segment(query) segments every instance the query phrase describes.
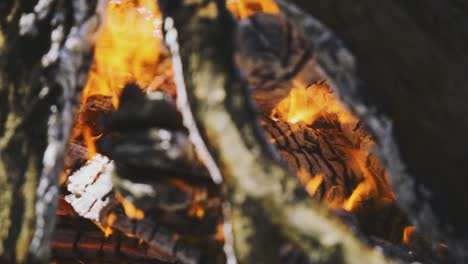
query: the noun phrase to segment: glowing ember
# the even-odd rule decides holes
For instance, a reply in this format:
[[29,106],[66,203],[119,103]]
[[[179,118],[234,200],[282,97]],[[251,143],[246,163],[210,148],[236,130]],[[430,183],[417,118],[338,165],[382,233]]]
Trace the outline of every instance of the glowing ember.
[[408,226],[404,228],[403,233],[403,243],[408,244],[410,243],[412,237],[415,233],[415,231],[416,231],[414,226]]

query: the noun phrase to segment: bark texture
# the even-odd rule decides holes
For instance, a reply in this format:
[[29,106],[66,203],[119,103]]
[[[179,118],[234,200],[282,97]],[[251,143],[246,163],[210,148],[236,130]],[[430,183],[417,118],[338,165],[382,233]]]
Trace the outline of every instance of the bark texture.
[[86,80],[92,53],[92,37],[99,25],[98,13],[99,7],[98,1],[92,0],[64,1],[60,0],[42,1],[29,0],[19,1],[8,0],[0,2],[0,187],[2,191],[0,195],[0,263],[21,263],[46,262],[49,256],[51,235],[54,225],[58,178],[63,164],[65,148],[69,136],[80,91]]
[[[251,103],[250,95],[246,84],[240,77],[234,66],[232,44],[233,22],[225,9],[223,1],[200,0],[196,1],[160,1],[165,17],[166,40],[172,52],[178,99],[178,104],[181,109],[185,124],[201,158],[205,161],[215,181],[221,181],[221,173],[229,193],[228,198],[232,204],[234,244],[239,263],[268,263],[276,254],[271,245],[278,233],[285,235],[299,245],[313,262],[350,263],[362,263],[363,259],[370,263],[389,263],[381,254],[366,247],[328,215],[325,209],[310,199],[301,186],[281,165],[260,130],[257,115]],[[256,231],[272,225],[277,226],[264,236]],[[263,255],[254,260],[251,254],[256,251],[262,251]],[[251,226],[236,225],[242,220]],[[255,244],[250,244],[252,237],[257,240]],[[262,244],[264,248],[254,247]]]
[[[325,56],[319,58],[327,74],[336,84],[336,88],[343,99],[362,119],[376,136],[381,147],[379,151],[382,158],[386,160],[398,201],[411,217],[417,228],[433,239],[447,240],[450,248],[455,255],[466,258],[466,242],[468,237],[467,216],[462,213],[468,209],[466,187],[467,179],[463,176],[467,168],[466,133],[468,126],[466,121],[468,91],[465,87],[468,81],[465,71],[468,61],[466,49],[468,38],[467,26],[468,20],[466,16],[468,5],[462,1],[397,1],[375,2],[363,0],[350,2],[340,0],[326,1],[294,0],[297,5],[322,22],[341,38],[351,53],[343,50],[341,58],[332,58]],[[311,43],[316,42],[319,33],[306,28],[317,21],[303,19],[304,15],[292,10],[284,1],[279,1],[286,12],[298,25]],[[333,46],[326,47],[323,41],[320,45],[322,52]],[[336,67],[340,62],[343,67]]]

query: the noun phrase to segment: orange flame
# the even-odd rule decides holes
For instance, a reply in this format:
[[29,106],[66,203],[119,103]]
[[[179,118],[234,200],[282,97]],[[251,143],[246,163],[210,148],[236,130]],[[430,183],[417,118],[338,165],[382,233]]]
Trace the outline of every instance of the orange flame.
[[161,15],[156,2],[152,0],[111,0],[108,4],[103,28],[96,43],[94,64],[90,73],[89,79],[84,91],[83,99],[95,94],[112,96],[114,106],[118,107],[118,97],[121,90],[127,82],[135,82],[142,87],[148,86],[155,76],[159,58],[162,39],[161,25],[162,25]]
[[405,244],[409,244],[413,235],[415,234],[415,230],[416,231],[414,226],[408,226],[404,228],[403,233],[403,243]]
[[[162,33],[161,29],[162,23],[161,15],[155,0],[110,0],[107,5],[107,9],[103,26],[96,42],[94,57],[94,62],[89,73],[87,83],[83,91],[81,105],[85,105],[89,97],[95,95],[111,96],[114,109],[118,108],[120,92],[126,83],[133,82],[144,88],[149,86],[157,74],[162,42]],[[89,152],[87,156],[91,157],[96,154],[95,139],[92,133],[92,128],[79,126],[74,129],[74,139],[82,138]],[[86,116],[79,117],[85,120]]]
[[228,0],[226,4],[231,13],[235,16],[239,18],[244,18],[252,15],[258,12],[263,12],[268,13],[275,14],[279,13],[279,9],[274,0]]

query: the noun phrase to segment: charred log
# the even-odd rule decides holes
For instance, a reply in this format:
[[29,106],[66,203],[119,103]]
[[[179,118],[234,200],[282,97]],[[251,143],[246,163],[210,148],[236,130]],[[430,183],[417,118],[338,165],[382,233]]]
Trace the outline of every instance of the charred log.
[[[178,95],[178,105],[181,109],[186,125],[201,157],[205,162],[215,180],[220,181],[222,175],[232,194],[228,197],[233,206],[235,246],[240,263],[266,263],[277,252],[272,252],[272,242],[277,231],[265,236],[258,237],[264,256],[258,259],[251,259],[251,251],[257,251],[250,242],[257,229],[274,224],[278,226],[282,233],[298,244],[313,261],[333,261],[358,264],[363,257],[374,263],[383,263],[388,262],[379,253],[367,249],[349,233],[340,226],[326,213],[325,209],[310,200],[298,182],[291,177],[272,154],[265,139],[258,129],[259,123],[250,101],[246,84],[240,78],[234,65],[231,38],[226,36],[226,30],[234,31],[228,13],[219,1],[160,1],[166,17],[166,40],[171,49]],[[324,237],[340,239],[324,243]],[[235,226],[242,221],[250,225],[248,229],[241,225]],[[257,210],[253,212],[247,208]]]
[[317,18],[337,34],[349,48],[349,52],[340,41],[334,40],[323,30],[316,30],[318,22],[283,1],[279,1],[284,12],[299,26],[311,45],[319,48],[318,60],[346,104],[358,114],[377,138],[381,158],[385,161],[400,205],[411,217],[412,222],[429,238],[448,241],[451,252],[466,261],[467,217],[459,212],[467,210],[466,197],[466,178],[462,176],[466,170],[466,140],[467,122],[463,121],[466,110],[466,88],[467,78],[464,70],[467,63],[466,48],[466,5],[456,1],[439,2],[435,1],[414,1],[410,3],[399,1],[380,4],[363,1],[353,2],[339,1],[306,1],[298,0],[293,2]]
[[146,244],[141,242],[138,238],[131,238],[117,231],[112,234],[108,235],[104,233],[88,220],[81,218],[59,217],[58,223],[52,239],[53,241],[52,260],[61,263],[76,263],[76,261],[88,262],[113,263],[121,262],[130,263],[151,263],[158,264],[171,263],[160,260],[165,258],[161,253],[154,250]]

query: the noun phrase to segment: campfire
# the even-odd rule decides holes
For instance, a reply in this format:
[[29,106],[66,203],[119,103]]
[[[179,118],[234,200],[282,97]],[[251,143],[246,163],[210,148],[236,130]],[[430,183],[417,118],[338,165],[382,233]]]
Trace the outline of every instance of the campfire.
[[[421,220],[413,200],[400,196],[408,190],[395,173],[401,169],[398,153],[388,150],[395,144],[372,111],[368,111],[351,86],[361,82],[346,76],[354,64],[344,44],[328,29],[291,3],[268,0],[189,1],[111,0],[95,5],[80,24],[84,28],[69,30],[84,43],[68,44],[69,51],[55,54],[52,47],[42,65],[54,65],[54,55],[73,59],[82,89],[75,103],[61,108],[63,118],[48,118],[49,147],[44,152],[44,164],[52,164],[49,170],[58,184],[38,182],[38,197],[50,197],[38,200],[35,214],[57,220],[37,222],[29,251],[37,250],[37,256],[27,258],[54,263],[80,262],[85,263],[281,263],[448,263],[465,260],[464,242],[447,227],[433,219]],[[54,132],[49,127],[69,119],[67,132]],[[37,4],[32,14],[39,20],[50,15]],[[45,99],[56,84],[44,82],[40,97]],[[50,133],[64,142],[62,148],[53,149]],[[22,17],[22,30],[35,34],[27,25],[28,18]],[[10,262],[24,262],[26,257],[18,257],[5,257]],[[434,221],[434,232],[427,231],[429,221]],[[54,38],[64,37],[57,30]],[[63,167],[56,164],[61,156]],[[51,66],[49,75],[57,70]],[[52,107],[51,114],[60,111]],[[0,34],[0,48],[4,40]]]
[[[83,94],[73,135],[69,147],[68,157],[71,161],[62,181],[65,192],[58,214],[66,216],[75,215],[91,220],[101,229],[105,238],[117,232],[123,233],[123,237],[136,237],[141,243],[134,243],[135,250],[163,251],[168,247],[151,240],[152,222],[158,222],[143,212],[158,209],[152,214],[168,214],[165,226],[173,228],[174,212],[190,221],[205,221],[216,227],[204,235],[219,244],[211,247],[220,249],[224,241],[221,202],[219,197],[209,198],[208,190],[214,186],[195,186],[188,181],[208,181],[204,176],[186,172],[182,179],[176,175],[149,185],[153,195],[136,189],[147,184],[139,183],[131,187],[122,182],[123,193],[130,192],[128,201],[120,191],[113,191],[112,172],[117,162],[129,167],[142,167],[157,180],[165,169],[171,171],[170,152],[189,152],[176,157],[186,163],[198,163],[189,141],[175,105],[177,94],[174,83],[169,50],[164,44],[161,14],[155,1],[109,1],[103,27],[96,41],[95,56]],[[325,77],[316,71],[317,64],[299,33],[285,20],[278,15],[279,9],[273,1],[237,1],[228,2],[228,8],[240,22],[237,59],[240,69],[245,69],[247,78],[260,112],[264,113],[262,123],[271,144],[276,147],[281,157],[293,172],[310,196],[320,201],[354,230],[376,244],[382,239],[401,246],[400,251],[413,255],[410,242],[415,235],[414,228],[395,204],[395,195],[391,189],[383,166],[371,151],[376,144],[360,120],[347,109],[331,89]],[[151,169],[150,149],[137,145],[138,141],[160,145],[159,155],[168,160],[164,168]],[[57,254],[73,247],[73,241],[68,237],[56,245]],[[162,259],[184,261],[170,248]],[[188,234],[174,233],[166,236],[169,244]],[[276,78],[294,68],[298,68],[292,77]],[[143,201],[151,197],[161,204],[153,205]],[[158,121],[158,117],[169,114],[174,118]],[[143,130],[155,128],[151,135],[142,135]],[[141,126],[141,132],[125,132]],[[138,162],[130,155],[142,155]],[[294,63],[304,63],[304,69]],[[103,156],[102,151],[116,161]],[[142,253],[142,258],[149,258],[148,254]],[[267,76],[275,76],[274,83]],[[126,168],[132,178],[134,172]],[[132,197],[133,191],[138,197]],[[114,206],[119,209],[107,209]],[[280,59],[293,65],[285,64]]]

